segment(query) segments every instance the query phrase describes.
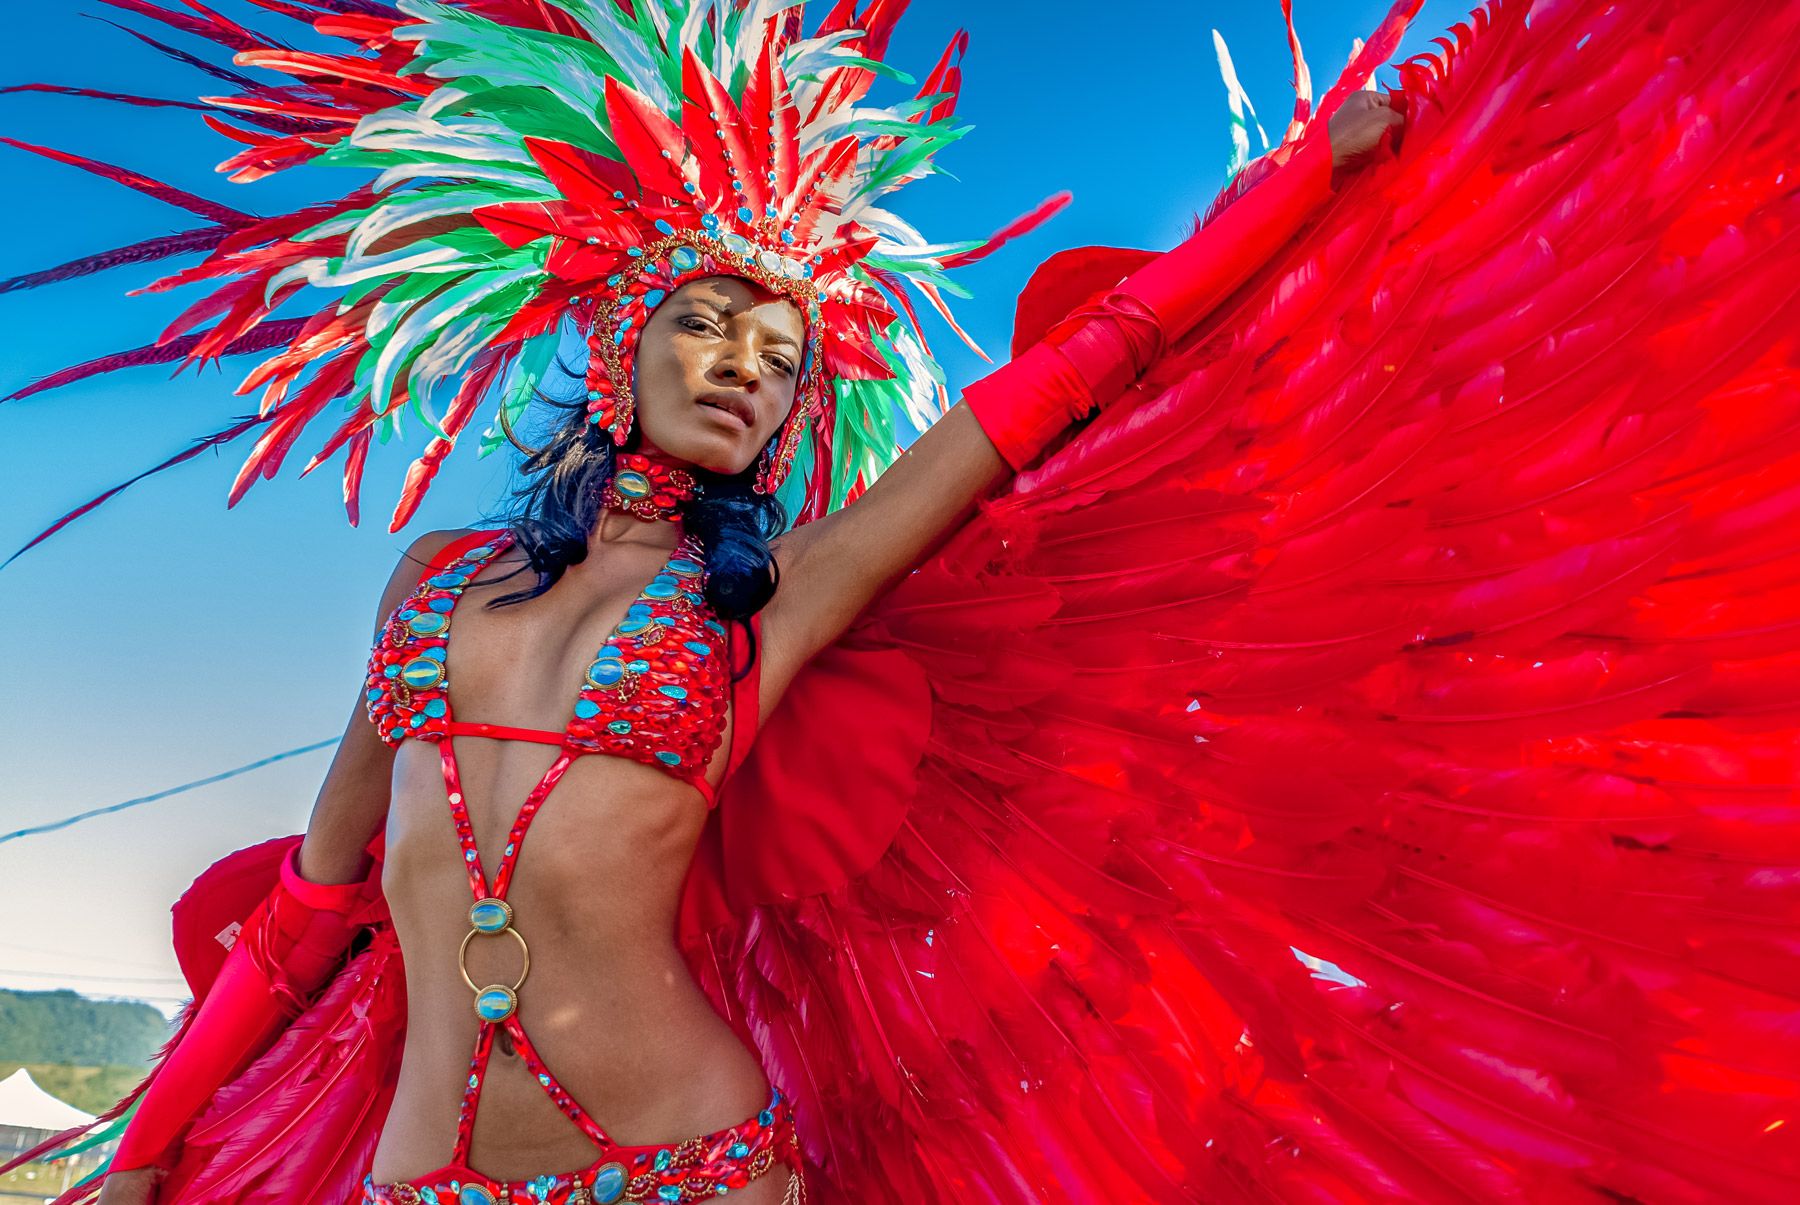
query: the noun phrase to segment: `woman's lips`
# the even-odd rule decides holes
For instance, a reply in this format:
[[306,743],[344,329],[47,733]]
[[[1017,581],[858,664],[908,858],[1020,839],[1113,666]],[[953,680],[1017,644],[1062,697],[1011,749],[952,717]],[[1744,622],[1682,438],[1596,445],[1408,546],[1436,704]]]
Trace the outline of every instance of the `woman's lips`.
[[747,430],[753,425],[754,413],[752,406],[747,399],[729,395],[715,394],[702,396],[696,400],[699,405],[727,416],[743,429]]

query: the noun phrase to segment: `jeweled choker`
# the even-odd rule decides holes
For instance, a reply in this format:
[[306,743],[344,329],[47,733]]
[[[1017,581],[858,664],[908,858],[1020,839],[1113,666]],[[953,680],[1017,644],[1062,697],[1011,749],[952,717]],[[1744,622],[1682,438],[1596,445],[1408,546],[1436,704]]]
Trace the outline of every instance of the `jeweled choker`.
[[694,477],[685,470],[660,463],[639,453],[617,453],[612,477],[603,490],[602,505],[609,509],[621,511],[643,520],[680,520],[680,506],[698,495],[698,487]]

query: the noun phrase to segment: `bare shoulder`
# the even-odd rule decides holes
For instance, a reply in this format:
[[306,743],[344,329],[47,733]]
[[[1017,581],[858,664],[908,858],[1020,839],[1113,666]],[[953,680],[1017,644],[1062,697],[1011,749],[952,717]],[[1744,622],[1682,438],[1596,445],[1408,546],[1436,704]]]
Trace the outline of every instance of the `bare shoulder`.
[[433,558],[452,542],[476,529],[441,529],[426,532],[414,539],[401,555],[383,591],[376,618],[377,625],[385,622],[386,618],[417,585]]

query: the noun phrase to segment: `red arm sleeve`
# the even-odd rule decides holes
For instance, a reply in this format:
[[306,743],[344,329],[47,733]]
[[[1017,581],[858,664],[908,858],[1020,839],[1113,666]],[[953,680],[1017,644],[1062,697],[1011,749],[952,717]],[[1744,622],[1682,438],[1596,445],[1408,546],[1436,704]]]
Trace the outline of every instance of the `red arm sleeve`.
[[1331,148],[1322,131],[1299,144],[1291,158],[1186,241],[1135,271],[1103,299],[1072,314],[1022,355],[964,391],[964,399],[995,446],[1016,471],[1032,461],[1070,422],[1114,401],[1148,368],[1169,341],[1180,338],[1234,291],[1290,239],[1308,215],[1331,194]]

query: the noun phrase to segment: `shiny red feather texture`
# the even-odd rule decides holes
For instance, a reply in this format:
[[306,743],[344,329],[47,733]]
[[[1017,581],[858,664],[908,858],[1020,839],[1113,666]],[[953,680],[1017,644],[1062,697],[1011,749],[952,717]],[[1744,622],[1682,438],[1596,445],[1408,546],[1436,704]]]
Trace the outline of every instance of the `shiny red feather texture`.
[[[758,906],[690,952],[695,974],[797,1102],[821,1201],[1785,1201],[1799,1173],[1800,993],[1796,724],[1800,722],[1799,410],[1800,10],[1788,3],[1492,4],[1401,71],[1410,127],[1396,158],[1355,177],[1293,244],[1156,367],[1139,391],[1027,473],[879,606],[857,639],[905,649],[932,682],[931,735],[899,835],[872,869],[829,893]],[[354,1158],[304,1171],[280,1146],[317,1123],[321,1150],[367,1150],[399,1040],[398,1002],[369,976],[344,980],[201,1121],[181,1202],[355,1200]],[[1417,2],[1403,0],[1384,29],[1396,35]],[[1254,175],[1228,199],[1254,205]],[[1326,120],[1349,79],[1315,107]]]
[[[905,824],[878,866],[837,892],[760,909],[695,961],[704,982],[796,1097],[825,1200],[859,1201],[1787,1200],[1800,1174],[1800,813],[1800,557],[1800,344],[1800,7],[1784,4],[1560,3],[1492,4],[1400,71],[1410,126],[1396,158],[1349,180],[1324,214],[1122,403],[1029,473],[875,610],[874,624],[923,665],[934,687],[933,733]],[[1354,75],[1317,106],[1325,120]]]

